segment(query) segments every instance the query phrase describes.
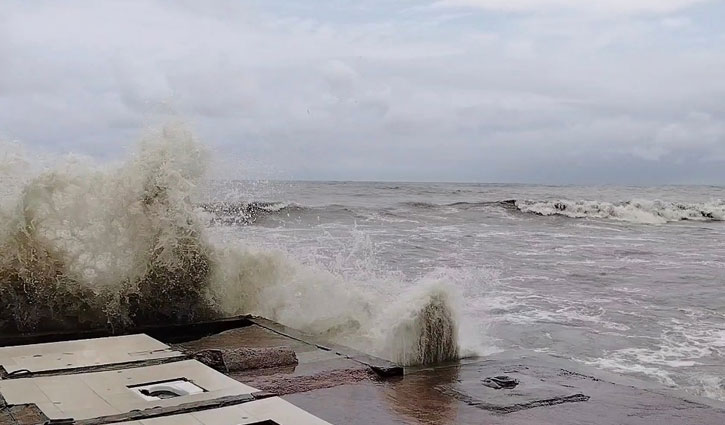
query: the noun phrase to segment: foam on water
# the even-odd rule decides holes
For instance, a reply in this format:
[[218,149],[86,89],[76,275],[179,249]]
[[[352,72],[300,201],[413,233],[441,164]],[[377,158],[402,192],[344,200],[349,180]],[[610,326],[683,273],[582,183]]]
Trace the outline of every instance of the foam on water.
[[637,200],[619,203],[614,203],[599,201],[581,201],[559,200],[557,201],[516,201],[515,205],[521,211],[546,216],[558,215],[573,218],[591,218],[610,219],[635,223],[650,224],[662,224],[677,221],[725,221],[725,202],[719,200],[703,203],[680,203],[646,200]]
[[[296,261],[283,252],[258,249],[242,244],[220,245],[209,240],[203,219],[191,199],[203,176],[206,154],[192,133],[177,124],[151,133],[142,140],[139,151],[128,162],[114,166],[100,166],[87,160],[67,158],[42,171],[19,178],[23,162],[21,153],[4,163],[5,189],[0,229],[0,330],[7,332],[104,327],[120,328],[163,321],[181,323],[229,315],[255,313],[308,332],[313,332],[407,364],[419,364],[453,359],[458,356],[458,317],[453,295],[444,280],[417,285],[390,304],[335,272]],[[255,205],[259,211],[277,212],[289,206],[281,204]]]

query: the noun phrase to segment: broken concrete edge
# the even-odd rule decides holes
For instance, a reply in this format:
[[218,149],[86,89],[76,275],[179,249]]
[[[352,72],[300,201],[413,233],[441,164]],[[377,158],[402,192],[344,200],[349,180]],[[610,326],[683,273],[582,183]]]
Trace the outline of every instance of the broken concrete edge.
[[552,406],[567,403],[584,402],[589,400],[590,396],[581,393],[533,401],[525,403],[519,403],[506,406],[501,406],[488,403],[486,401],[475,398],[456,390],[442,388],[438,388],[440,392],[469,405],[477,408],[495,413],[504,414],[512,413],[537,407],[548,406]]
[[0,392],[0,422],[4,425],[33,425],[51,423],[50,419],[45,414],[35,403],[28,403],[16,405],[12,405],[8,404]]
[[18,407],[31,407],[40,414],[43,419],[40,423],[51,425],[71,424],[76,425],[100,425],[111,424],[120,422],[135,421],[183,414],[232,406],[278,396],[273,393],[259,391],[254,393],[229,396],[213,399],[165,407],[156,407],[124,413],[80,420],[76,420],[72,418],[62,418],[50,419],[34,404],[10,405],[5,404],[0,407],[0,415],[8,413],[13,422],[7,425],[26,425],[26,422],[18,421],[13,417],[11,409]]
[[[0,422],[4,425],[25,425],[48,424],[54,424],[36,404],[32,403],[17,404],[19,405],[8,404],[2,393],[0,393]],[[17,420],[14,410],[19,409],[28,408],[32,409],[38,419],[38,422],[28,422]]]
[[78,420],[71,422],[76,425],[100,425],[111,424],[121,422],[138,421],[160,417],[171,416],[202,411],[220,408],[242,404],[262,399],[276,396],[275,394],[266,392],[256,392],[249,394],[236,395],[221,397],[216,399],[185,403],[173,406],[163,407],[156,407],[140,410],[136,410],[124,413],[88,419]]
[[255,316],[247,316],[247,319],[258,326],[283,336],[289,338],[314,346],[322,350],[329,351],[364,365],[368,367],[381,377],[387,377],[402,376],[404,373],[404,368],[396,363],[360,352],[351,348],[335,344],[320,340],[316,337],[267,319]]
[[191,359],[188,355],[180,355],[155,359],[148,359],[118,363],[114,363],[68,368],[37,371],[31,371],[24,369],[8,373],[2,365],[0,365],[0,379],[4,380],[13,379],[24,379],[41,377],[71,375],[84,373],[97,372],[119,370],[157,365],[182,361]]
[[496,410],[501,413],[511,413],[532,408],[546,406],[552,406],[566,403],[585,402],[589,400],[590,396],[579,393],[572,395],[541,400],[533,401],[534,402],[516,404],[503,408],[498,407]]
[[[8,404],[0,392],[0,419],[9,418],[11,422],[0,421],[4,425],[35,425],[39,424],[54,425],[99,425],[177,415],[226,407],[278,396],[274,393],[265,391],[259,391],[254,393],[221,397],[216,399],[200,401],[165,407],[156,407],[119,414],[80,420],[76,420],[72,418],[60,418],[50,419],[45,414],[36,404],[32,403],[13,405]],[[31,423],[16,419],[13,410],[19,408],[30,408],[40,420]]]

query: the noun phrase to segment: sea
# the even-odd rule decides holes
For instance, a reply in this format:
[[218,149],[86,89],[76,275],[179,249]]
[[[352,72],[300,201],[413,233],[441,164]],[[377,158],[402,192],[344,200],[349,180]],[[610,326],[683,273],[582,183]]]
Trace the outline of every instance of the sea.
[[0,333],[107,327],[116,330],[159,321],[184,322],[241,314],[258,314],[290,326],[408,365],[518,351],[538,352],[654,382],[713,399],[725,400],[725,186],[555,186],[497,183],[311,182],[210,178],[207,146],[186,128],[168,127],[147,134],[125,160],[109,163],[73,156],[43,158],[21,145],[1,145],[0,238]]
[[[214,214],[210,230],[220,238],[229,238],[270,250],[280,250],[293,257],[388,295],[381,303],[395,298],[399,292],[429,278],[443,280],[459,294],[460,316],[479,355],[508,350],[530,350],[637,377],[710,398],[725,400],[725,201],[725,186],[555,186],[519,184],[362,182],[263,182],[217,181],[209,199]],[[375,285],[395,285],[378,289]]]

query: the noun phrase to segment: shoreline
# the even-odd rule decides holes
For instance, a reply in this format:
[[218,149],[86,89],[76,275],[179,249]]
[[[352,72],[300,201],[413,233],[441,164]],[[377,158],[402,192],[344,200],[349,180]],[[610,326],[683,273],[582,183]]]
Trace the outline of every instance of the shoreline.
[[[546,355],[523,351],[502,352],[488,357],[469,358],[454,362],[429,366],[401,368],[391,363],[336,344],[330,344],[295,330],[264,319],[245,316],[189,326],[157,327],[149,333],[166,336],[170,348],[182,357],[154,360],[163,364],[188,359],[191,353],[207,350],[222,352],[243,348],[265,352],[273,367],[255,366],[222,372],[240,384],[255,388],[270,396],[276,396],[332,424],[457,424],[461,423],[524,424],[544,423],[571,424],[591,423],[600,424],[714,424],[725,420],[725,403],[692,395],[649,382]],[[102,364],[83,368],[76,365],[54,371],[49,374],[103,373],[112,366]],[[291,352],[296,362],[275,364],[269,356],[276,348]],[[514,383],[512,389],[484,385],[492,379],[505,378]],[[10,376],[6,373],[0,385],[7,380],[44,379],[37,375]],[[112,367],[137,368],[149,365],[145,364],[120,364]],[[25,343],[32,338],[25,335]],[[46,340],[52,335],[42,335]],[[50,346],[63,343],[44,344]]]

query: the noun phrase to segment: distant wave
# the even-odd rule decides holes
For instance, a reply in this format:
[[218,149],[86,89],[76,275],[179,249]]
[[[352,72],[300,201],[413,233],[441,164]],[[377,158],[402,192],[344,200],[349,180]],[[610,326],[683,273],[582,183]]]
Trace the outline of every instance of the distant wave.
[[[411,201],[398,204],[406,210],[433,211],[442,209],[464,211],[476,210],[482,208],[502,208],[513,212],[531,214],[542,216],[559,216],[580,219],[586,218],[615,220],[634,223],[651,224],[660,224],[683,221],[725,221],[725,201],[718,200],[705,203],[690,203],[668,202],[656,200],[636,200],[614,203],[602,201],[580,200],[520,200],[510,199],[498,201],[465,201],[446,203]],[[210,223],[224,225],[251,225],[265,217],[289,215],[293,213],[300,214],[314,210],[318,214],[361,214],[361,218],[366,217],[364,211],[370,212],[370,208],[356,207],[334,204],[311,207],[289,202],[248,201],[250,202],[227,202],[205,203],[197,206],[211,215]],[[389,209],[383,208],[385,214],[394,214]]]
[[421,202],[416,201],[412,202],[405,202],[401,205],[414,209],[432,209],[437,208],[443,206],[438,204],[426,202]]
[[285,212],[298,211],[305,209],[305,207],[294,203],[282,202],[263,202],[255,201],[253,202],[225,202],[205,203],[198,205],[202,210],[212,215],[211,221],[213,224],[234,225],[249,225],[254,223],[261,217]]
[[691,203],[667,202],[656,200],[636,200],[614,203],[602,201],[578,200],[510,200],[471,202],[457,202],[441,204],[425,202],[405,202],[405,206],[414,209],[424,209],[429,210],[454,207],[463,210],[467,210],[484,207],[497,207],[519,212],[533,214],[541,216],[560,216],[572,218],[587,218],[608,219],[635,223],[652,224],[664,224],[669,222],[690,221],[725,221],[725,201],[718,200],[704,203]]
[[572,218],[589,218],[610,219],[635,223],[654,224],[661,224],[680,221],[725,221],[725,202],[719,200],[705,203],[685,203],[644,200],[638,200],[616,203],[580,200],[576,201],[566,200],[546,201],[518,200],[513,203],[519,211],[544,216],[562,216]]
[[509,208],[515,208],[516,200],[504,200],[502,201],[483,201],[477,202],[463,201],[441,204],[426,202],[406,202],[402,205],[416,209],[433,209],[449,207],[454,207],[462,209],[467,209],[481,207],[495,206]]

